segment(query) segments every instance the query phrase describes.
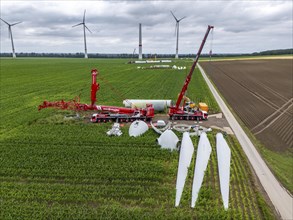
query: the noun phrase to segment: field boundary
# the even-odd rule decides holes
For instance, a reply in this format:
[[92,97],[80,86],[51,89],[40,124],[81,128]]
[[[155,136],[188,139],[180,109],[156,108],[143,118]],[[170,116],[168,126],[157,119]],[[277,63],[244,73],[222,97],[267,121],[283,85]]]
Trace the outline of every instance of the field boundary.
[[208,78],[204,71],[200,65],[198,66],[211,91],[223,112],[227,120],[234,132],[247,157],[260,181],[261,184],[268,195],[278,213],[280,214],[283,219],[290,219],[292,216],[292,207],[293,199],[287,191],[278,181],[266,164],[247,135],[225,103],[213,85]]

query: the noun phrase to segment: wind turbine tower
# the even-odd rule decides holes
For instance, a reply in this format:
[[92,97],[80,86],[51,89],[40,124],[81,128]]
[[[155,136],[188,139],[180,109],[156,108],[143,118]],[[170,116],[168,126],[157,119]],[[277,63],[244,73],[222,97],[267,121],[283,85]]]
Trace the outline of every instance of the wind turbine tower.
[[172,11],[170,11],[176,22],[175,29],[175,34],[177,35],[176,42],[176,51],[175,58],[178,59],[178,50],[179,34],[179,22],[185,18],[187,17],[185,16],[180,19],[177,19],[175,15],[174,15]]
[[139,58],[141,61],[142,57],[142,36],[141,23],[139,23]]
[[15,50],[14,45],[12,33],[12,29],[11,27],[20,23],[22,22],[18,22],[11,24],[10,24],[6,21],[0,18],[2,21],[8,25],[8,29],[10,40],[11,38],[12,50],[12,54],[13,58],[16,58]]
[[92,33],[86,25],[85,22],[85,16],[86,10],[84,11],[83,22],[80,23],[73,26],[71,27],[77,27],[75,26],[83,25],[84,39],[85,55],[84,59],[85,57],[87,60],[88,56],[87,52],[86,37],[86,29],[91,33]]

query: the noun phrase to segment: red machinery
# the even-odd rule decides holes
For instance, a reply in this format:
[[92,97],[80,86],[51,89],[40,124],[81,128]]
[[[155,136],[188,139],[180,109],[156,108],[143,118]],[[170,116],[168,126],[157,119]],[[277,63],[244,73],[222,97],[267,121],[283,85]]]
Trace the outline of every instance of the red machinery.
[[91,71],[92,75],[91,96],[91,105],[80,103],[79,97],[78,97],[71,101],[67,101],[67,102],[63,100],[54,102],[44,101],[42,105],[39,105],[38,109],[40,110],[44,108],[48,108],[51,107],[60,109],[65,110],[65,109],[77,111],[81,111],[94,110],[98,113],[93,114],[91,118],[91,122],[103,122],[114,121],[125,122],[137,120],[137,119],[147,121],[151,120],[154,116],[154,109],[152,105],[147,105],[146,108],[130,108],[111,106],[104,106],[95,104],[96,100],[96,93],[99,89],[99,84],[96,83],[96,78],[98,73],[96,69]]
[[[204,46],[206,40],[210,31],[210,30],[214,28],[213,26],[208,25],[208,27],[203,40],[201,44],[197,54],[194,62],[187,77],[186,78],[185,82],[179,95],[175,106],[171,106],[169,110],[169,115],[171,119],[176,120],[180,119],[181,120],[207,120],[208,115],[207,111],[200,109],[200,105],[198,108],[194,108],[187,106],[189,105],[180,107],[180,104],[184,96],[189,84],[196,65],[200,56],[202,50]],[[204,104],[206,103],[201,103]]]

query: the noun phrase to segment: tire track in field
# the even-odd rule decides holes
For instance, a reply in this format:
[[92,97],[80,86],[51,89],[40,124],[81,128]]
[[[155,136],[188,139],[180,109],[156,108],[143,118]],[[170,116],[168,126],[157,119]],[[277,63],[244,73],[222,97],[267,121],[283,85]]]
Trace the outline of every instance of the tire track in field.
[[[292,106],[292,102],[293,98],[292,98],[288,101],[282,106],[272,114],[270,115],[257,125],[250,130],[252,131],[253,133],[255,129],[256,131],[258,127],[259,129],[259,127],[264,124],[269,120],[273,118],[280,112],[281,112],[281,115],[282,114],[287,111],[290,107],[290,106]],[[283,109],[289,104],[291,103],[291,105],[290,105],[282,112],[282,108]]]
[[289,100],[289,99],[284,96],[280,93],[267,86],[261,82],[255,82],[256,84],[260,85],[260,86],[273,94],[274,94],[281,99],[286,102]]
[[275,118],[267,125],[259,131],[253,134],[255,134],[256,135],[260,133],[266,129],[276,121],[284,114],[285,114],[290,107],[293,106],[293,103],[291,103],[282,113]]

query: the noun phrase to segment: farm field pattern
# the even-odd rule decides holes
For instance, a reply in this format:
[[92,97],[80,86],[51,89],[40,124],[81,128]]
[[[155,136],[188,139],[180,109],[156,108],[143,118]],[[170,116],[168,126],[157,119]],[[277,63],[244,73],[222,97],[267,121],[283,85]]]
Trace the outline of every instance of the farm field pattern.
[[[293,111],[292,102],[292,78],[293,64],[292,59],[282,60],[254,60],[210,62],[202,62],[201,64],[220,92],[243,122],[263,145],[271,151],[276,153],[292,155],[293,151],[292,144],[292,115]],[[288,178],[287,182],[292,182],[292,175],[289,173]],[[283,172],[287,172],[288,166],[283,168]],[[289,187],[292,192],[292,184]],[[292,158],[291,165],[292,167]]]
[[[230,191],[230,207],[228,211],[223,210],[219,186],[215,142],[215,133],[208,134],[213,150],[195,210],[190,208],[192,180],[195,160],[193,159],[182,198],[180,207],[174,208],[175,190],[178,160],[178,153],[160,149],[155,140],[158,136],[151,130],[139,138],[129,138],[127,126],[122,127],[123,137],[108,137],[105,133],[112,124],[93,124],[82,121],[63,121],[65,112],[49,109],[38,112],[37,107],[44,99],[57,100],[64,98],[68,100],[81,93],[81,102],[90,103],[90,68],[98,68],[100,72],[98,79],[100,90],[97,95],[98,103],[110,105],[121,105],[121,98],[157,98],[175,99],[182,86],[186,73],[174,70],[137,70],[135,65],[126,65],[126,60],[78,59],[1,59],[1,87],[0,108],[1,112],[0,157],[0,219],[91,219],[95,218],[110,219],[182,219],[186,218],[215,219],[273,219],[272,213],[256,186],[242,150],[234,136],[226,137],[232,151]],[[189,97],[197,101],[204,101],[208,103],[212,111],[217,112],[219,109],[197,69],[190,84]],[[190,68],[191,62],[180,61],[179,65],[186,65]],[[192,138],[197,150],[198,137]]]

